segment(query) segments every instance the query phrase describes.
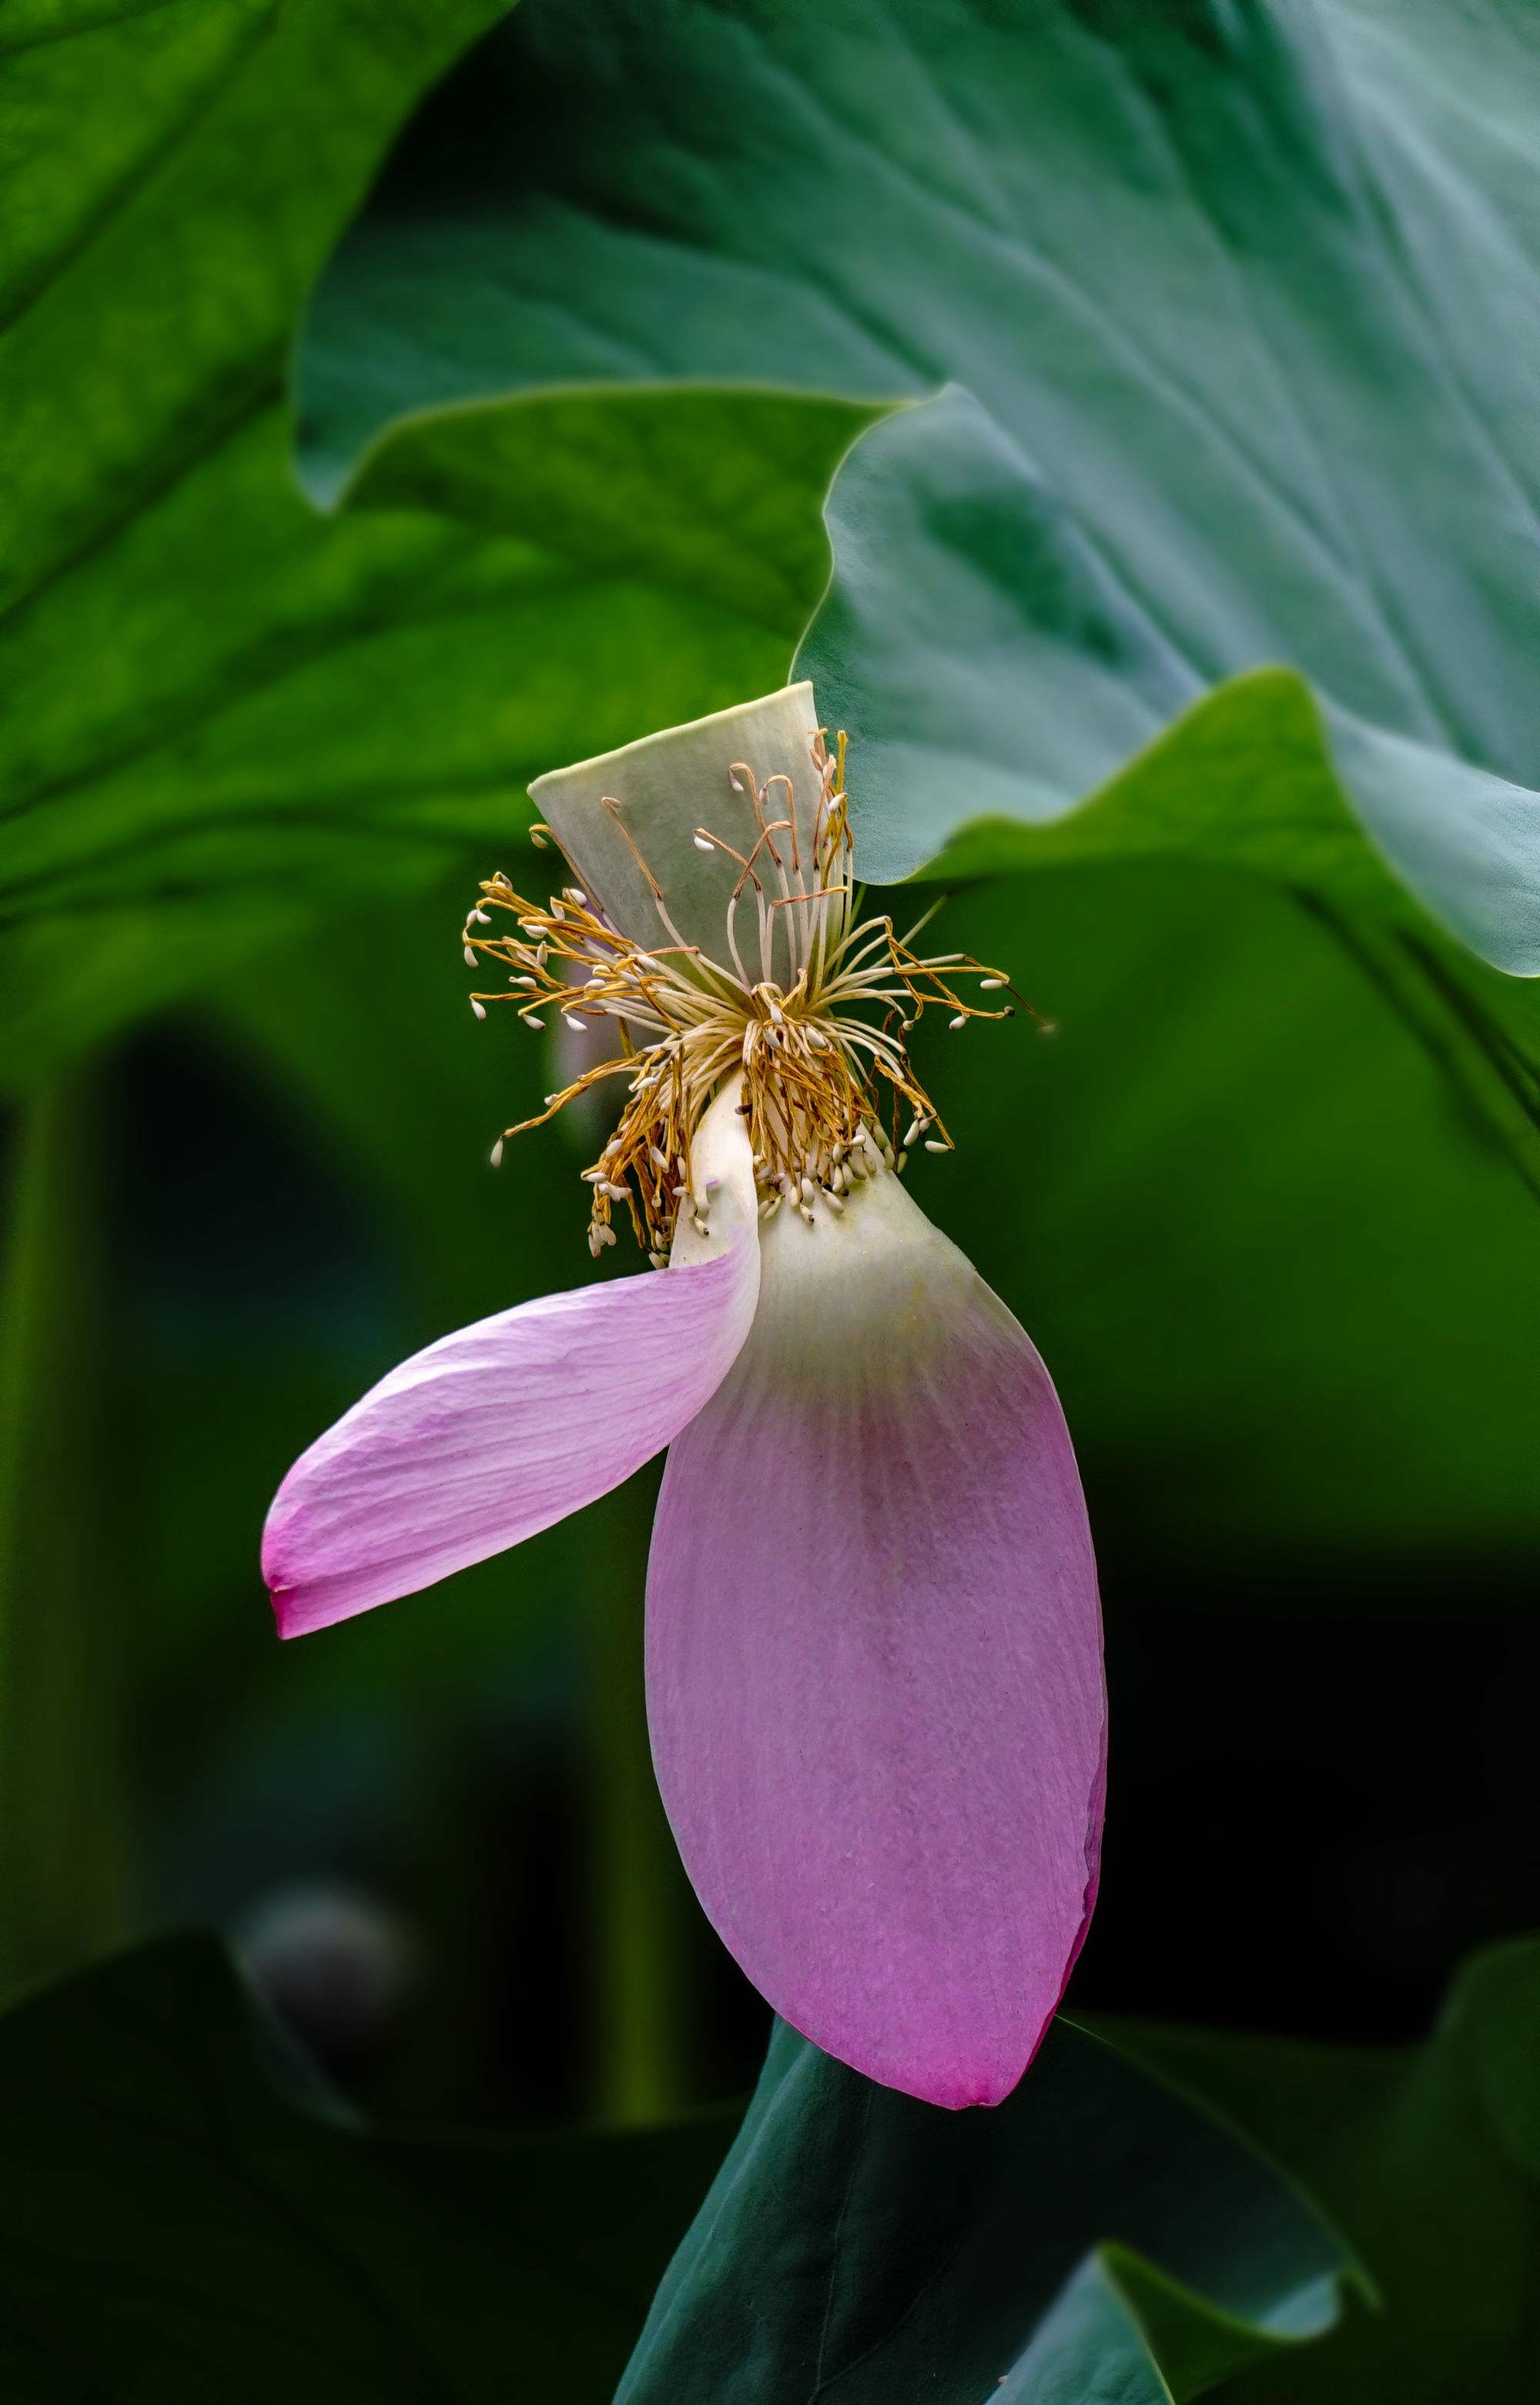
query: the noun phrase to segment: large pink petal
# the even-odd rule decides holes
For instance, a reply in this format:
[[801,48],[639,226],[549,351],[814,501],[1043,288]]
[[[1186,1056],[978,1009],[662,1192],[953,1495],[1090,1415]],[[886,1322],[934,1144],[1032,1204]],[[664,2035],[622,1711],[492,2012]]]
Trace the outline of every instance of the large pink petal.
[[660,1783],[687,1868],[713,1923],[756,1986],[790,2022],[831,2053],[878,2080],[946,2106],[999,2101],[1019,2079],[1060,1996],[1094,1903],[1103,1788],[1105,1708],[1095,1563],[1070,1438],[1046,1370],[1017,1322],[892,1177],[883,1175],[812,1230],[785,1209],[764,1230],[759,1311],[749,1338],[714,1398],[674,1442],[660,1498],[648,1585],[649,1703]]
[[420,1588],[523,1540],[612,1488],[665,1445],[712,1394],[740,1347],[753,1315],[759,1267],[752,1208],[734,1214],[725,1198],[713,1221],[734,1219],[709,1259],[544,1298],[485,1319],[429,1346],[386,1376],[296,1462],[273,1504],[264,1534],[263,1566],[283,1636],[301,1634]]

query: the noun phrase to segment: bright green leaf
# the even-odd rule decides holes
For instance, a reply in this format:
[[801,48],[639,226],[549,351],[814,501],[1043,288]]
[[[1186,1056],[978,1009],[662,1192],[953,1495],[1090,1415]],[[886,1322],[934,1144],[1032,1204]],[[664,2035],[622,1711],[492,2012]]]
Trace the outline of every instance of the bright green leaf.
[[[295,488],[282,378],[303,295],[397,122],[425,85],[495,12],[495,0],[313,0],[285,9],[255,0],[93,0],[86,7],[16,0],[0,33],[0,127],[15,196],[0,277],[11,312],[0,342],[0,454],[10,511],[0,594],[0,682],[8,696],[0,824],[0,1049],[7,1080],[165,1000],[306,919],[502,851],[526,816],[523,787],[538,770],[775,682],[825,570],[814,500],[833,456],[864,417],[840,403],[744,415],[745,468],[695,467],[720,403],[679,427],[645,408],[597,428],[581,403],[545,415],[519,456],[521,500],[469,529],[441,513],[454,447],[441,438],[369,518],[323,520]],[[725,518],[741,503],[747,540],[778,544],[773,570],[735,580],[708,570],[670,528],[685,486]],[[581,498],[595,473],[632,523],[623,540],[595,541]]]

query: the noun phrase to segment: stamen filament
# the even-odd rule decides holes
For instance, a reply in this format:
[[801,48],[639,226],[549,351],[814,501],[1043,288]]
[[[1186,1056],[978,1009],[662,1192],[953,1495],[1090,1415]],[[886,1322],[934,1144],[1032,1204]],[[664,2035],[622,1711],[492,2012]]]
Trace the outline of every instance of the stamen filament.
[[[832,756],[821,731],[811,751],[817,798],[807,837],[793,779],[778,773],[760,787],[747,763],[733,763],[731,783],[749,796],[758,833],[747,854],[704,824],[693,831],[696,848],[737,868],[723,905],[727,967],[685,941],[616,797],[602,804],[630,853],[669,940],[646,950],[612,925],[581,884],[566,884],[543,907],[519,894],[502,872],[485,881],[461,933],[467,963],[498,963],[509,979],[505,991],[471,996],[479,1019],[493,1001],[512,1000],[523,1022],[539,1030],[552,1008],[575,1034],[611,1027],[622,1049],[592,1065],[497,1139],[491,1155],[617,1075],[627,1082],[618,1123],[595,1165],[581,1174],[590,1196],[589,1248],[595,1256],[615,1241],[611,1214],[622,1203],[652,1265],[666,1263],[679,1209],[707,1231],[712,1194],[695,1192],[690,1166],[693,1140],[707,1107],[729,1076],[738,1076],[763,1220],[787,1201],[814,1227],[822,1209],[835,1216],[880,1167],[900,1174],[917,1140],[931,1154],[952,1150],[952,1139],[914,1072],[903,1037],[931,1006],[946,1009],[950,1026],[1012,1016],[1014,1005],[967,1001],[958,980],[977,978],[980,993],[1018,995],[1001,972],[955,951],[921,957],[912,949],[940,901],[901,937],[888,916],[860,923],[845,784],[846,737]],[[752,888],[762,974],[751,979],[738,944],[737,907]],[[513,920],[513,932],[487,935],[497,909]]]

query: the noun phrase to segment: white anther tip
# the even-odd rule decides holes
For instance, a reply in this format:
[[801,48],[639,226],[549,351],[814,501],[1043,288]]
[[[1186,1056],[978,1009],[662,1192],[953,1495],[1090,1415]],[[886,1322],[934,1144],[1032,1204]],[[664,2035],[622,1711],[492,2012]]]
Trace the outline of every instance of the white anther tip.
[[484,1020],[486,1017],[485,1007],[476,997],[470,997],[470,1006],[475,1017],[480,1020]]
[[464,947],[464,958],[467,965],[474,968],[477,963],[477,955],[469,942]]
[[503,1159],[504,1147],[503,1139],[499,1138],[492,1146],[489,1157],[491,1165],[495,1168],[500,1167]]
[[693,839],[694,847],[704,853],[710,853],[715,848],[710,839],[697,835]]

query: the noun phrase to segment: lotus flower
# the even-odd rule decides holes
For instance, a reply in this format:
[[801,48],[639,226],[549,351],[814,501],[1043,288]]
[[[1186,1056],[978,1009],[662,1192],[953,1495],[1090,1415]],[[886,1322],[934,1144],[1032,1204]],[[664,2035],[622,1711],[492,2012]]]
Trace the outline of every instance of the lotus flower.
[[471,1006],[593,1033],[595,1059],[540,1114],[617,1077],[625,1101],[589,1181],[589,1250],[598,1256],[626,1214],[653,1269],[533,1301],[441,1339],[386,1376],[296,1463],[270,1512],[263,1563],[285,1637],[338,1622],[515,1544],[612,1488],[666,1446],[647,1585],[647,1698],[658,1779],[682,1857],[707,1914],[752,1982],[796,2030],[870,2077],[947,2107],[998,2102],[1021,2077],[1061,1994],[1094,1905],[1104,1779],[1104,1695],[1095,1564],[1071,1444],[1050,1378],[1025,1331],[903,1184],[907,1146],[950,1148],[903,1040],[923,1009],[941,1008],[953,1027],[1013,1014],[1007,979],[958,954],[920,956],[887,918],[856,921],[843,738],[829,747],[805,683],[537,781],[532,791],[575,880],[539,908],[496,876],[465,926],[467,959],[499,977]]

